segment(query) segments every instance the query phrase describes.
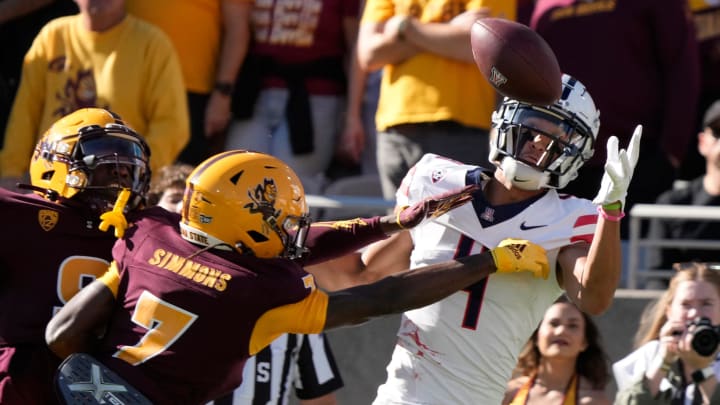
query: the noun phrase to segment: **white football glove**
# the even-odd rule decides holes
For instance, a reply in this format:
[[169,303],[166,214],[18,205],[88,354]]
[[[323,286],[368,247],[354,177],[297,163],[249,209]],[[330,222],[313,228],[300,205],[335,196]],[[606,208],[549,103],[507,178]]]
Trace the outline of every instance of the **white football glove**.
[[617,136],[611,136],[607,143],[607,160],[605,166],[605,172],[602,178],[599,192],[592,202],[597,205],[607,205],[619,201],[624,209],[628,188],[636,165],[638,160],[640,143],[642,132],[642,125],[637,125],[626,152],[625,148],[618,151],[618,146],[619,142]]

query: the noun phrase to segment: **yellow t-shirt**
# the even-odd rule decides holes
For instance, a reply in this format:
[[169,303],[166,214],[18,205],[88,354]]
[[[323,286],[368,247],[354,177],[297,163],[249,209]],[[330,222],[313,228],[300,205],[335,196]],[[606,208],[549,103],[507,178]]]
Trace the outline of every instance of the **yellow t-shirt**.
[[178,53],[185,83],[187,90],[196,93],[209,93],[213,86],[221,44],[222,34],[222,14],[221,1],[247,2],[252,0],[126,0],[126,7],[128,12],[159,27],[168,35]]
[[[382,131],[391,126],[406,123],[430,122],[444,120],[454,120],[468,126],[488,129],[490,125],[490,118],[495,106],[497,94],[481,73],[474,63],[464,63],[446,58],[430,53],[420,53],[398,65],[388,65],[384,67],[375,125]],[[380,22],[385,21],[394,15],[412,15],[424,22],[446,22],[462,12],[487,7],[491,10],[491,16],[516,20],[516,0],[471,0],[458,2],[464,7],[454,14],[446,12],[457,8],[457,1],[441,0],[420,0],[409,2],[394,2],[390,0],[367,0],[362,22]],[[468,47],[470,39],[468,35]]]
[[7,125],[3,150],[0,159],[0,176],[19,177],[26,173],[37,140],[58,119],[80,108],[95,107],[107,108],[119,114],[123,120],[143,136],[151,149],[150,163],[153,170],[173,162],[189,140],[189,118],[186,98],[179,61],[170,41],[160,29],[129,15],[119,24],[105,32],[92,32],[83,27],[79,15],[58,18],[47,23],[36,37],[24,60],[21,81]]

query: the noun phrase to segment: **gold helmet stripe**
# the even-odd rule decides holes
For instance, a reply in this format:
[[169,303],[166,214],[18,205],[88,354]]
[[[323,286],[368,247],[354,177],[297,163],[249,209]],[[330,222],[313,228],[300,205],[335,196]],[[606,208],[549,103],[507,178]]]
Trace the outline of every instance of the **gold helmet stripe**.
[[200,176],[206,169],[224,158],[238,154],[248,153],[248,150],[231,150],[219,154],[203,162],[191,173],[189,181],[190,183],[197,180]]

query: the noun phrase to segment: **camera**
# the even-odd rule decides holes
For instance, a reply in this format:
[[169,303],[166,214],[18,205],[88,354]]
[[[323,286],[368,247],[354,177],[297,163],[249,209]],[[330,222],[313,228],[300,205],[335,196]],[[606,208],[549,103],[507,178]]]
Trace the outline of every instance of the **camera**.
[[720,326],[713,326],[709,318],[702,317],[688,322],[688,327],[695,324],[695,328],[692,335],[691,345],[694,351],[700,355],[706,357],[712,355],[715,351],[720,343]]

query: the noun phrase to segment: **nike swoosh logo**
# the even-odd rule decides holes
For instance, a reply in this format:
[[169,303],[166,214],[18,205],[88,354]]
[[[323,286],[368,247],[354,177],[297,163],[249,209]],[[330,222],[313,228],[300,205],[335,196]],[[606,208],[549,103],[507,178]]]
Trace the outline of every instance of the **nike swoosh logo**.
[[520,224],[520,229],[524,231],[539,228],[545,227],[548,225],[543,225],[529,226],[524,222]]
[[520,183],[524,182],[528,182],[529,180],[520,179],[516,177],[514,177],[513,181]]

